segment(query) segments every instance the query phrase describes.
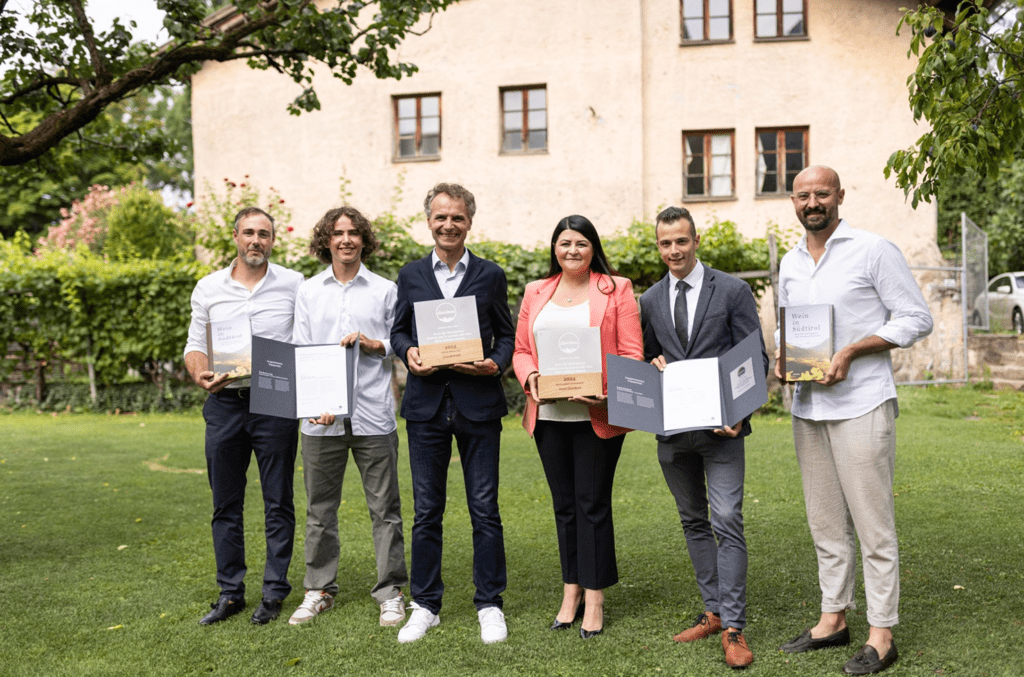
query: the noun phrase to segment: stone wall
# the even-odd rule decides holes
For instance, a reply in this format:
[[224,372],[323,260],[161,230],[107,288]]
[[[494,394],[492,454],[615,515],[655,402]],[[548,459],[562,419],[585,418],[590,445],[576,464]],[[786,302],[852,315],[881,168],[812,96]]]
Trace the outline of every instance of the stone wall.
[[968,359],[972,381],[991,380],[997,388],[1012,388],[1019,391],[1024,391],[1024,342],[1016,335],[971,335],[968,342]]

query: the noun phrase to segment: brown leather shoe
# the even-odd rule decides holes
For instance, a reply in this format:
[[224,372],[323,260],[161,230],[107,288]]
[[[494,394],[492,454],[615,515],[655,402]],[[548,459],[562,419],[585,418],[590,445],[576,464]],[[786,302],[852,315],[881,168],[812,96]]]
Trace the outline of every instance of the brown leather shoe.
[[710,612],[703,612],[696,617],[694,626],[674,636],[673,639],[676,642],[690,642],[704,639],[722,630],[721,619],[719,616]]
[[753,662],[753,653],[749,648],[745,639],[741,631],[731,629],[727,629],[723,635],[722,640],[726,664],[733,669],[740,669],[745,668]]

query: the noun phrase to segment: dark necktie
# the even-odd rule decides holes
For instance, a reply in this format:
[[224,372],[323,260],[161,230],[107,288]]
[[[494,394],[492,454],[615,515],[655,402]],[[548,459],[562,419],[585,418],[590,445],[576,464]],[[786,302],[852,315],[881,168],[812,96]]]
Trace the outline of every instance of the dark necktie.
[[691,286],[686,282],[681,280],[677,282],[677,292],[676,301],[674,307],[674,320],[676,332],[684,351],[686,350],[688,342],[688,310],[686,298],[686,292]]

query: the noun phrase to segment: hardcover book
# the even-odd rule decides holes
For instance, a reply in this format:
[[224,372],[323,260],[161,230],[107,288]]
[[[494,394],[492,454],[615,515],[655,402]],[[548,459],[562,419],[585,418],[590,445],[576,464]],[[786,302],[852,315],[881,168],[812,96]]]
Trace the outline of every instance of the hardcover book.
[[537,330],[536,337],[539,364],[538,395],[541,399],[562,399],[577,396],[600,396],[603,392],[600,328],[595,327],[579,328],[555,328]]
[[335,344],[313,345],[296,345],[257,336],[252,337],[253,374],[250,399],[250,412],[287,418],[316,418],[325,413],[330,413],[341,419],[350,418],[353,407],[356,382],[356,360],[358,356],[358,341],[353,346],[345,347]]
[[484,360],[475,296],[468,296],[414,303],[414,313],[420,358],[424,367],[445,366]]
[[248,316],[240,316],[225,320],[206,323],[206,330],[208,369],[216,375],[228,374],[227,382],[249,377],[251,373],[251,326]]
[[834,350],[833,307],[829,304],[780,307],[780,352],[781,370],[787,382],[806,381],[822,380],[829,369]]
[[768,396],[761,351],[761,342],[757,332],[753,332],[724,355],[714,358],[687,359],[669,363],[663,372],[650,363],[609,354],[607,358],[608,380],[608,419],[610,424],[669,436],[690,430],[714,429],[737,424],[767,402]]

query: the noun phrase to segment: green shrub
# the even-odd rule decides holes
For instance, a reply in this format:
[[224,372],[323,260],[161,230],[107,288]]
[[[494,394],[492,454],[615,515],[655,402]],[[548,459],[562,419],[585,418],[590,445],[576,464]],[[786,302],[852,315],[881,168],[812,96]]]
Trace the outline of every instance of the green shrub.
[[147,259],[166,259],[189,260],[194,259],[191,236],[182,217],[164,205],[161,195],[140,185],[133,185],[110,210],[106,221],[107,233],[102,252],[115,261],[125,261],[142,258]]

